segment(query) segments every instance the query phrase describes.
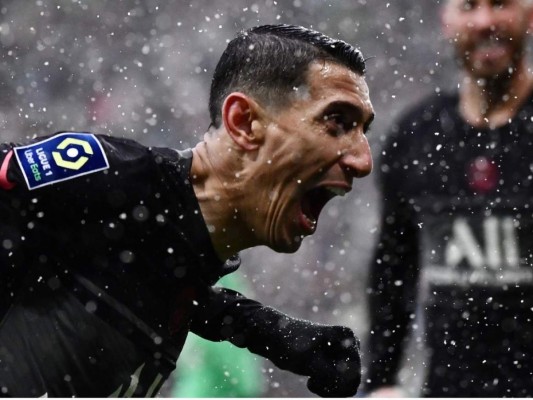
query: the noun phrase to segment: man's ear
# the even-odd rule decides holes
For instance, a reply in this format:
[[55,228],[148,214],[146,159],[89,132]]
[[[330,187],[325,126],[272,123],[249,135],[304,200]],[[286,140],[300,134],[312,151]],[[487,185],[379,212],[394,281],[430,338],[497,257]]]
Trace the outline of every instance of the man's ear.
[[258,148],[262,140],[262,133],[258,131],[259,124],[252,124],[258,118],[258,105],[254,100],[242,93],[235,92],[228,95],[225,100],[222,107],[222,118],[225,129],[235,143],[245,150],[252,151]]

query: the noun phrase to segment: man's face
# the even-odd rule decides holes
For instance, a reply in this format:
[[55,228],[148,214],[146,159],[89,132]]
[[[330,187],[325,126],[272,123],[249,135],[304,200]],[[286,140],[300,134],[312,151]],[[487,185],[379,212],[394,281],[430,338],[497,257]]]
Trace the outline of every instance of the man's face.
[[295,100],[282,111],[264,110],[263,128],[265,140],[256,160],[254,174],[257,190],[250,199],[254,208],[252,225],[262,243],[280,252],[294,252],[299,248],[303,237],[314,233],[319,215],[325,204],[336,195],[342,195],[351,190],[353,178],[366,176],[372,170],[372,158],[365,133],[373,118],[373,110],[364,78],[342,66],[328,62],[315,62],[310,67],[307,77],[307,84],[295,89]]
[[489,78],[509,72],[509,68],[514,68],[522,60],[527,33],[531,18],[531,7],[526,4],[527,0],[448,0],[443,12],[444,33],[454,44],[456,55],[466,72],[476,78]]

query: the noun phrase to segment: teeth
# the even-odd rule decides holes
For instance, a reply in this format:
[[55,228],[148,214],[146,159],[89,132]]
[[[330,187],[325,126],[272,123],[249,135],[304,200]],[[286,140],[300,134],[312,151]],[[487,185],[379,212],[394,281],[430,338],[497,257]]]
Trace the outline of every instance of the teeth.
[[328,187],[327,189],[335,195],[342,196],[343,196],[347,193],[345,189],[338,187]]
[[304,214],[303,214],[308,223],[314,227],[316,226],[317,222],[316,220]]

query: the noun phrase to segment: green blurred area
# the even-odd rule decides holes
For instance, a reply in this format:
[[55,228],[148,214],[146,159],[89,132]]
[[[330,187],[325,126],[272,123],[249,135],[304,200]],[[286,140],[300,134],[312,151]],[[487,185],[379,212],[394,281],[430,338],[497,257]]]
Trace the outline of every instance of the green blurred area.
[[[228,342],[210,342],[190,332],[173,376],[174,383],[169,396],[183,398],[194,398],[219,397],[223,398],[252,397],[260,397],[264,390],[264,379],[261,370],[263,361],[247,350],[239,348]],[[242,292],[247,289],[245,280],[239,274],[235,273],[222,278],[218,285]]]

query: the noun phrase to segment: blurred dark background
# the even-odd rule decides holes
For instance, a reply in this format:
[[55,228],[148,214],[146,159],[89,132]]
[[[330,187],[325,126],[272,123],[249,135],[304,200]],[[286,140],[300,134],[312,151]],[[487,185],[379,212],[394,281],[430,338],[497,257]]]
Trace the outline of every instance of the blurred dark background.
[[[321,0],[195,1],[115,0],[35,0],[27,1],[1,0],[0,5],[0,134],[3,141],[14,141],[64,130],[89,131],[133,138],[144,144],[184,148],[193,146],[203,135],[209,124],[207,104],[210,81],[214,67],[227,42],[240,30],[259,24],[284,23],[304,25],[349,42],[361,48],[367,60],[367,79],[377,117],[368,136],[376,159],[379,155],[382,141],[391,122],[411,104],[429,92],[446,90],[455,71],[448,46],[440,37],[439,1],[379,0],[325,1]],[[306,239],[300,251],[293,255],[279,255],[263,247],[244,251],[240,272],[250,285],[248,295],[294,316],[324,323],[350,325],[363,340],[363,354],[369,329],[365,308],[366,274],[378,227],[379,208],[375,180],[372,176],[357,182],[350,196],[332,201],[324,211],[316,235]],[[303,378],[279,370],[264,361],[262,395],[266,397],[310,397]],[[406,380],[413,371],[407,364]]]

